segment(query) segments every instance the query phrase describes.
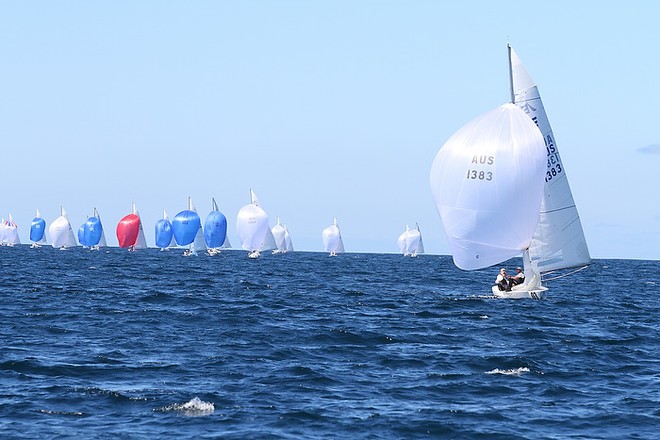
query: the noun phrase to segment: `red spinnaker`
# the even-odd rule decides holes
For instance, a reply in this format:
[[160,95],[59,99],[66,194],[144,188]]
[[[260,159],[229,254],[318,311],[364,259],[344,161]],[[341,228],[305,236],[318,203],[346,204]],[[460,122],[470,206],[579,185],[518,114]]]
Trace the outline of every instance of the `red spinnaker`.
[[128,214],[120,220],[117,226],[116,232],[120,248],[127,248],[131,246],[134,246],[137,240],[139,231],[140,219],[136,214]]

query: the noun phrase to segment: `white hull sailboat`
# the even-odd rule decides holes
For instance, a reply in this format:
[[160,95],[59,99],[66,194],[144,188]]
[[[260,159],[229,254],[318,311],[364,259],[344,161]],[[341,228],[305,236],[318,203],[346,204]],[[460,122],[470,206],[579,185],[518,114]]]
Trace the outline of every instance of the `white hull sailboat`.
[[465,270],[485,268],[522,254],[525,278],[523,283],[506,291],[494,286],[491,291],[496,297],[542,299],[547,289],[542,283],[542,276],[552,271],[585,266],[590,262],[585,238],[566,175],[537,87],[527,73],[513,50],[509,47],[510,74],[512,102],[497,108],[471,121],[452,136],[439,151],[433,163],[431,174],[431,186],[438,211],[441,217],[456,266]]
[[341,234],[336,218],[333,218],[333,224],[325,228],[322,232],[322,239],[324,246],[325,251],[329,252],[329,256],[333,257],[345,252],[344,248],[343,241]]
[[62,250],[77,246],[77,242],[66,212],[62,206],[61,208],[61,215],[50,224],[48,231],[52,247]]
[[292,241],[288,230],[286,226],[280,222],[279,216],[278,216],[276,225],[271,228],[271,232],[273,236],[277,249],[273,250],[273,254],[280,253],[285,253],[293,251]]
[[418,224],[415,229],[410,229],[407,224],[404,232],[399,237],[397,242],[400,252],[405,256],[415,257],[420,254],[424,254],[424,248],[420,229]]
[[275,249],[276,247],[275,240],[269,225],[269,220],[267,214],[259,205],[259,201],[253,190],[250,190],[251,199],[251,203],[241,208],[238,213],[236,226],[238,235],[241,242],[241,247],[249,252],[248,257],[254,259],[258,258],[262,252]]
[[18,228],[17,224],[13,220],[12,214],[9,214],[8,220],[2,219],[2,223],[0,225],[0,244],[12,247],[12,246],[20,244],[20,239],[18,233]]

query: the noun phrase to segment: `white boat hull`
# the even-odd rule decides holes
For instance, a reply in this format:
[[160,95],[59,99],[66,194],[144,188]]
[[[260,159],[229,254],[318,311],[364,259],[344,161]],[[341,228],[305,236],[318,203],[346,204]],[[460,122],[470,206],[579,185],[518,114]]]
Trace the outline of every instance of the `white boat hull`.
[[536,286],[535,288],[531,289],[527,286],[522,285],[518,290],[515,286],[511,291],[505,291],[499,290],[498,286],[494,285],[492,288],[492,292],[494,296],[499,298],[518,299],[531,299],[540,300],[544,298],[547,288],[542,286]]

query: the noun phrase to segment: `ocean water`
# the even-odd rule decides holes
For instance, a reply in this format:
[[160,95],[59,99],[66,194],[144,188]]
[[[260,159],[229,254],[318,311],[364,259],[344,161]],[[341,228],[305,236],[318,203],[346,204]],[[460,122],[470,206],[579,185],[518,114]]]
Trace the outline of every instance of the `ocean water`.
[[464,273],[454,267],[450,257],[425,255],[416,258],[379,254],[344,254],[332,259],[325,254],[298,252],[249,260],[244,252],[228,251],[216,256],[183,257],[179,251],[161,252],[152,249],[130,253],[115,248],[98,252],[21,247],[0,248],[0,438],[211,438],[400,439],[423,438],[534,439],[656,438],[660,437],[660,261],[597,260],[586,270],[550,283],[547,298],[541,301],[493,299],[487,295],[498,268]]

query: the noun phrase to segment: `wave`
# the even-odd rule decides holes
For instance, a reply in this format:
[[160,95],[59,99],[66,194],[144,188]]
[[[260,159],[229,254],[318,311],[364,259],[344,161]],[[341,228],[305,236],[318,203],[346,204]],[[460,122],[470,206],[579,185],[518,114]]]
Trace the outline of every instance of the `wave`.
[[518,367],[520,368],[506,369],[502,370],[498,368],[496,368],[490,371],[487,371],[486,374],[494,374],[509,375],[520,376],[531,371],[526,367]]
[[194,398],[184,403],[177,403],[156,409],[153,410],[156,412],[179,412],[186,416],[203,416],[211,414],[215,411],[215,405],[211,402],[207,402],[203,401],[197,397]]

